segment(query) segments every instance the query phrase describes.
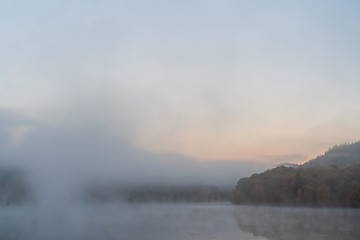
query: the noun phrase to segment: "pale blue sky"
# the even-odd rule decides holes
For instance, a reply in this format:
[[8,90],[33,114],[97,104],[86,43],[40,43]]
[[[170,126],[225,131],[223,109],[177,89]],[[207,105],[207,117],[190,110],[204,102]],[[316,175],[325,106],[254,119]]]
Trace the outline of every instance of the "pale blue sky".
[[356,1],[69,1],[5,1],[0,1],[0,109],[11,111],[27,119],[24,127],[16,120],[11,128],[15,139],[22,139],[31,128],[29,123],[53,125],[60,124],[78,125],[85,124],[101,125],[111,132],[142,148],[154,151],[178,152],[202,159],[252,159],[271,161],[289,156],[290,161],[304,161],[321,153],[332,145],[360,139],[360,48],[360,4]]

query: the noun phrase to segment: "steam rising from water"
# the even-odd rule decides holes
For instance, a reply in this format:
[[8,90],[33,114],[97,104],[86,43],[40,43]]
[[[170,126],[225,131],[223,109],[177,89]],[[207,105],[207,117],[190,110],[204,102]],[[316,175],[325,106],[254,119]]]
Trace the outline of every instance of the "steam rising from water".
[[[228,162],[224,161],[205,163],[198,162],[194,159],[178,154],[157,154],[138,149],[122,139],[109,134],[100,127],[94,127],[48,126],[42,125],[31,129],[23,140],[16,144],[2,145],[2,165],[20,168],[25,170],[35,198],[33,202],[24,206],[3,208],[0,215],[0,239],[35,239],[39,240],[52,239],[133,239],[147,239],[151,236],[157,239],[167,239],[176,237],[190,240],[199,238],[218,239],[220,234],[227,234],[225,239],[237,239],[242,236],[248,239],[333,239],[344,236],[336,232],[344,233],[349,240],[360,236],[359,229],[352,224],[359,221],[359,212],[326,211],[321,209],[313,210],[306,209],[239,207],[209,205],[141,205],[137,204],[97,205],[87,205],[82,202],[82,191],[85,186],[111,182],[116,182],[126,185],[146,184],[155,186],[161,184],[192,184],[196,183],[226,185],[235,184],[238,178],[254,172],[263,170],[268,166],[247,162]],[[0,139],[6,140],[4,133]],[[309,219],[317,219],[310,223]],[[316,225],[323,221],[324,225]],[[274,223],[274,219],[280,220]]]
[[[74,201],[81,201],[81,195],[84,188],[89,185],[100,185],[104,183],[116,183],[122,185],[186,185],[195,184],[225,186],[229,188],[235,185],[240,177],[264,170],[268,167],[267,165],[248,161],[227,161],[199,162],[192,158],[177,153],[153,153],[137,148],[119,136],[110,133],[108,129],[102,124],[95,123],[80,125],[73,122],[67,124],[46,124],[32,123],[22,141],[15,144],[3,145],[0,163],[4,166],[9,165],[27,171],[28,180],[34,191],[34,200],[42,205],[62,206]],[[7,138],[3,133],[1,137],[8,142],[11,137],[10,130]],[[24,124],[20,121],[13,121],[13,123],[19,123],[19,128]],[[13,114],[12,118],[21,118]]]
[[[12,167],[26,172],[25,179],[31,187],[33,198],[27,205],[2,207],[0,215],[0,239],[14,240],[27,239],[33,240],[62,239],[80,240],[91,239],[149,239],[149,235],[155,239],[180,239],[217,238],[225,232],[229,232],[229,239],[237,239],[240,232],[231,216],[228,208],[215,209],[201,205],[194,206],[190,205],[144,205],[120,203],[116,205],[93,205],[84,203],[82,197],[85,186],[99,186],[103,183],[119,183],[123,185],[148,185],[152,186],[163,185],[181,185],[200,184],[224,186],[233,186],[239,178],[255,171],[263,171],[267,165],[248,162],[199,162],[189,157],[173,153],[153,153],[138,149],[120,137],[111,134],[98,124],[79,126],[75,124],[63,125],[32,124],[19,142],[14,143],[9,141],[14,133],[10,128],[0,130],[0,138],[4,144],[1,145],[1,167]],[[217,225],[220,221],[227,224]],[[19,125],[24,124],[20,120]]]

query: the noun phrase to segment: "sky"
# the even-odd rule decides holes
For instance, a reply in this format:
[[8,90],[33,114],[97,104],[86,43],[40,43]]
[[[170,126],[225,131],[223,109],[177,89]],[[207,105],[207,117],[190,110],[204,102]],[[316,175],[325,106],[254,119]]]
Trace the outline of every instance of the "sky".
[[48,1],[0,0],[0,145],[18,146],[37,135],[33,131],[56,128],[70,131],[92,129],[109,135],[139,149],[156,153],[179,153],[202,161],[221,160],[248,160],[269,163],[289,162],[302,163],[321,154],[333,145],[360,140],[360,14],[359,1],[245,1],[217,0],[201,1],[80,1],[76,0]]

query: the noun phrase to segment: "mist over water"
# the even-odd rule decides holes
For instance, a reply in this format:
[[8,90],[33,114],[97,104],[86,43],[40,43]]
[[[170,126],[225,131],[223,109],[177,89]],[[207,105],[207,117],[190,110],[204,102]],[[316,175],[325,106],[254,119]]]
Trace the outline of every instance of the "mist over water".
[[175,153],[154,153],[140,149],[132,144],[120,135],[114,135],[102,124],[94,122],[82,125],[71,122],[67,124],[36,124],[24,135],[22,140],[15,144],[3,145],[1,151],[0,168],[9,166],[26,172],[26,179],[33,192],[33,200],[41,205],[52,204],[58,206],[72,202],[81,201],[82,191],[88,186],[96,186],[109,183],[125,186],[144,185],[149,186],[196,185],[211,185],[230,188],[235,185],[240,176],[244,176],[267,169],[270,165],[248,161],[224,161],[200,162],[193,158]]
[[192,203],[168,204],[149,203],[145,204],[109,204],[72,206],[65,211],[48,214],[39,214],[36,209],[27,207],[9,208],[1,208],[0,217],[0,239],[18,240],[22,239],[33,240],[59,239],[84,240],[88,239],[99,240],[103,239],[116,240],[136,239],[141,240],[152,239],[167,240],[165,239],[188,240],[204,239],[253,240],[293,239],[312,240],[338,239],[353,240],[360,238],[358,226],[360,215],[359,211],[351,209],[320,209],[304,208],[233,206],[225,203],[202,203],[198,204]]
[[[3,145],[1,153],[1,168],[12,168],[24,173],[22,176],[29,188],[30,199],[25,203],[17,205],[1,206],[0,221],[0,239],[35,239],[40,240],[45,239],[147,239],[151,238],[166,239],[176,236],[180,239],[196,239],[196,236],[203,236],[225,232],[225,228],[218,233],[210,232],[215,223],[203,222],[207,215],[217,222],[216,215],[210,207],[202,207],[193,214],[193,210],[198,208],[184,205],[178,209],[176,205],[132,204],[122,202],[119,198],[116,204],[103,203],[95,204],[89,204],[84,201],[84,192],[87,187],[106,187],[108,183],[126,187],[144,186],[149,187],[165,186],[170,189],[174,186],[215,185],[221,188],[228,188],[233,187],[240,174],[247,175],[251,172],[264,170],[268,165],[248,162],[216,162],[203,163],[184,155],[173,153],[153,153],[136,148],[123,139],[110,134],[95,124],[90,128],[58,125],[54,126],[41,125],[32,128],[18,144]],[[238,231],[235,222],[230,218],[235,231]],[[196,233],[189,233],[190,229]]]
[[327,209],[233,206],[228,203],[128,203],[118,199],[114,202],[105,202],[101,203],[84,201],[84,189],[91,187],[105,188],[108,184],[130,188],[140,186],[155,187],[166,186],[169,191],[175,186],[191,186],[195,184],[215,185],[221,188],[233,187],[239,177],[265,170],[268,166],[264,164],[245,162],[231,162],[227,161],[199,162],[192,158],[180,154],[170,153],[161,154],[148,152],[135,147],[123,139],[114,136],[94,125],[91,129],[66,126],[42,126],[31,130],[22,141],[14,145],[3,145],[1,155],[3,168],[9,167],[22,170],[24,178],[30,189],[31,197],[28,202],[18,205],[2,206],[0,213],[0,239],[15,240],[26,240],[68,239],[72,240],[101,239],[117,240],[122,239],[177,239],[181,240],[214,239],[246,239],[250,240],[309,239],[315,240],[332,239],[343,239],[348,240],[357,239],[360,235],[357,224],[360,220],[360,211],[351,209]]
[[[262,1],[81,1],[11,0],[0,3],[0,240],[133,240],[167,240],[234,239],[250,240],[359,239],[359,210],[233,206],[225,202],[239,179],[269,169],[273,163],[306,161],[335,143],[359,140],[360,124],[359,42],[360,4],[355,1],[284,1],[275,3]],[[239,161],[226,160],[240,157]]]
[[352,209],[324,209],[273,207],[232,206],[228,203],[128,203],[119,198],[114,202],[87,202],[84,198],[84,191],[88,186],[102,188],[112,184],[129,188],[166,186],[169,191],[175,186],[214,185],[220,188],[233,187],[239,178],[267,169],[268,165],[251,162],[222,161],[204,162],[179,154],[171,153],[153,153],[139,149],[123,139],[112,135],[95,124],[92,128],[67,126],[42,126],[31,129],[21,142],[13,145],[2,145],[1,160],[1,168],[20,169],[30,190],[31,198],[26,203],[1,207],[0,216],[0,239],[18,240],[25,239],[29,240],[66,239],[76,240],[97,239],[117,240],[122,239],[186,239],[190,240],[205,239],[246,239],[250,240],[309,239],[321,240],[326,239],[342,239],[347,240],[358,239],[360,235],[357,224],[360,220],[360,211]]

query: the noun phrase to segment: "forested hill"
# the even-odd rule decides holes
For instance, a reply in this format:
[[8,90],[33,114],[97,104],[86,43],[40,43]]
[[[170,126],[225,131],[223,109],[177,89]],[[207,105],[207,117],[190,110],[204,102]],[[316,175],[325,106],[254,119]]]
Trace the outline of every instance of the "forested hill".
[[325,154],[318,156],[318,157],[303,164],[302,167],[312,167],[316,166],[329,167],[346,167],[358,164],[360,164],[360,141],[354,143],[348,144],[337,145],[329,149]]
[[254,174],[250,177],[240,179],[236,187],[231,194],[231,202],[235,204],[254,204],[277,205],[308,206],[324,206],[347,207],[360,207],[360,142],[352,143],[333,147],[323,155],[302,165],[298,168],[281,166],[264,172],[259,174]]

